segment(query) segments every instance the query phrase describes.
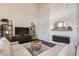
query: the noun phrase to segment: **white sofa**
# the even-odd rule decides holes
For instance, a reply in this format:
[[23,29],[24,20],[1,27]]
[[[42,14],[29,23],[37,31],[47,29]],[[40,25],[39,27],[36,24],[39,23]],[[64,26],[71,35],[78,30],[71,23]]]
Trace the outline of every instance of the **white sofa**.
[[38,56],[55,56],[60,52],[63,47],[64,49],[64,46],[62,45],[57,45],[45,51]]
[[[0,39],[0,56],[32,56],[26,48],[21,45],[16,43],[15,45],[15,43],[11,43],[4,37]],[[50,48],[47,50],[38,55],[39,56],[79,56],[79,45],[78,44],[74,44],[72,43],[68,45],[57,45],[51,48]]]
[[0,56],[31,56],[31,55],[28,51],[28,50],[24,48],[24,47],[19,44],[12,44],[4,37],[0,39]]
[[79,56],[79,47],[78,43],[70,43],[72,44],[64,45],[57,45],[51,48],[44,52],[39,55],[40,56]]

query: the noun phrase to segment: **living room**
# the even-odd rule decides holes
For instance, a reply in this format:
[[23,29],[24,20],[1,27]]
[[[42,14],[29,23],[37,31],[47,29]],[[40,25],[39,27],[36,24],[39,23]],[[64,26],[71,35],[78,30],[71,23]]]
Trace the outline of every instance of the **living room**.
[[[22,55],[21,52],[16,52],[16,53],[14,52],[13,56],[77,56],[79,55],[79,49],[78,52],[78,53],[75,53],[77,50],[72,46],[73,44],[78,46],[79,37],[78,36],[79,25],[78,24],[79,20],[78,22],[78,14],[77,14],[78,12],[79,4],[69,3],[70,4],[66,3],[18,3],[20,4],[16,3],[12,3],[8,4],[6,3],[2,3],[4,4],[0,4],[0,17],[1,21],[3,19],[7,19],[12,21],[13,28],[12,37],[10,38],[14,37],[13,40],[17,41],[16,42],[12,42],[13,47],[18,47],[15,45],[19,44],[19,41],[15,40],[18,39],[20,39],[21,42],[21,39],[23,44],[20,45],[24,46],[26,49],[23,51],[24,50],[19,50],[22,51]],[[40,39],[39,40],[40,42],[37,41],[36,45],[33,45],[32,48],[36,50],[36,47],[34,46],[37,46],[37,50],[39,50],[40,44],[42,44],[42,49],[41,49],[42,51],[40,52],[32,50],[32,51],[26,47],[32,46],[30,45],[34,44],[33,42],[31,43],[25,41],[25,39],[23,42],[24,37],[21,36],[19,37],[16,36],[19,36],[17,35],[15,35],[17,31],[16,32],[16,27],[20,28],[25,28],[23,29],[27,28],[31,28],[30,27],[32,24],[32,22],[35,26],[35,34],[36,34],[35,38],[33,38],[30,40],[35,39]],[[59,53],[59,51],[63,49],[63,48],[68,50],[68,45],[72,45],[70,46],[69,47],[71,47],[72,51],[71,50],[70,54],[65,52],[68,52],[65,50],[66,51],[63,53]],[[19,34],[25,35],[23,34],[22,33],[23,33],[22,29],[20,29],[21,30],[18,32],[22,32]],[[27,50],[27,53],[23,52],[26,50]],[[5,42],[5,40],[7,38],[3,38]],[[15,39],[14,40],[15,36],[17,37],[17,38]],[[51,54],[51,51],[55,51],[53,52]],[[4,55],[8,55],[6,54],[1,54]],[[58,25],[59,23],[60,25],[60,26]],[[51,44],[52,46],[52,47],[50,46]],[[67,46],[67,48],[64,47]],[[55,41],[53,40],[56,39]],[[12,48],[15,49],[17,48]],[[32,35],[31,33],[30,35]],[[34,42],[36,42],[35,40]],[[63,25],[64,24],[66,25]],[[58,26],[55,26],[56,25]]]

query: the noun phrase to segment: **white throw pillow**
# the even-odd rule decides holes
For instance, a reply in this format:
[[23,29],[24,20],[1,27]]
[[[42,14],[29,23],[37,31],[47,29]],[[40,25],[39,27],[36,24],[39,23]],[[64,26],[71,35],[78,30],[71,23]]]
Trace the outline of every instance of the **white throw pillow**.
[[0,39],[0,55],[5,56],[10,56],[11,55],[10,42],[8,41],[9,40],[4,37]]
[[74,44],[70,44],[66,46],[60,51],[61,52],[57,55],[60,56],[75,56],[76,54],[76,46]]
[[10,46],[10,42],[8,41],[9,40],[4,37],[3,36],[0,40],[4,41],[9,48]]
[[0,38],[0,52],[3,48],[4,44],[2,40]]
[[17,41],[15,42],[11,42],[11,45],[15,45],[20,43]]

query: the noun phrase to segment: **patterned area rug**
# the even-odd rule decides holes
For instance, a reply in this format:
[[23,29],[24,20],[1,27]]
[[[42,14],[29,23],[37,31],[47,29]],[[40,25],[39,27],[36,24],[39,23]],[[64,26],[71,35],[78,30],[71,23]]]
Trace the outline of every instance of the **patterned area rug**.
[[44,41],[41,45],[41,47],[39,51],[36,51],[32,50],[31,43],[31,42],[22,44],[31,54],[32,56],[36,56],[45,51],[49,49],[54,46],[56,45],[54,44],[49,44],[45,42]]

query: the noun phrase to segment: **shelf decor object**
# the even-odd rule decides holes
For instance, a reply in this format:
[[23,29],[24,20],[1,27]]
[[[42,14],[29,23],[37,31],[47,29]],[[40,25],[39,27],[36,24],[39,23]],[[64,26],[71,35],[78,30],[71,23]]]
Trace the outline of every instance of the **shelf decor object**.
[[67,29],[68,31],[72,31],[72,27],[70,26],[68,26]]
[[72,27],[70,26],[67,27],[66,23],[64,22],[66,21],[58,21],[60,22],[55,22],[54,25],[54,29],[50,30],[53,31],[72,31]]
[[34,23],[32,21],[31,23],[30,30],[29,31],[32,36],[32,39],[37,38],[36,29],[36,27]]

